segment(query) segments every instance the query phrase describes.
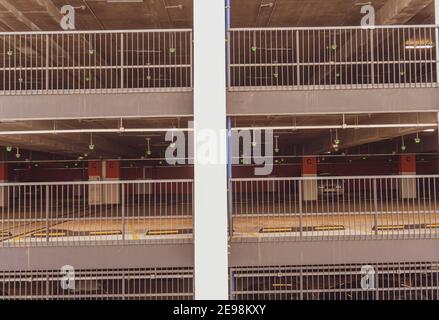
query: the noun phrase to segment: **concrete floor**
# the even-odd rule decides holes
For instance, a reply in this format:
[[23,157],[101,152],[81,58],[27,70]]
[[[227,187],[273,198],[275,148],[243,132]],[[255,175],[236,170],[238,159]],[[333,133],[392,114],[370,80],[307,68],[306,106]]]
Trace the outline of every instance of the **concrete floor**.
[[[302,203],[302,214],[298,213],[298,203],[268,204],[260,204],[251,209],[247,202],[241,209],[236,203],[233,220],[234,236],[239,238],[258,237],[262,238],[271,237],[318,237],[347,237],[366,236],[379,237],[413,235],[426,236],[439,234],[439,204],[419,200],[387,203],[379,202],[377,206],[379,212],[375,214],[374,205],[369,201],[358,203],[354,206],[350,203],[338,203],[338,205],[314,203]],[[118,206],[96,206],[55,211],[60,214],[54,218],[55,213],[46,221],[44,212],[30,210],[14,215],[3,215],[0,221],[0,239],[5,244],[10,245],[88,241],[127,241],[167,239],[192,239],[192,222],[191,205],[186,204],[178,207],[169,205],[149,207],[139,206],[122,209]],[[48,236],[46,230],[50,230]]]

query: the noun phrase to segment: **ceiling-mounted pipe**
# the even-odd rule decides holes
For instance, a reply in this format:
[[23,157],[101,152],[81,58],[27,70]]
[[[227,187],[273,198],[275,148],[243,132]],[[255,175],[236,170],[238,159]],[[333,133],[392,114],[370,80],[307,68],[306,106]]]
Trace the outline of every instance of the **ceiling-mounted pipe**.
[[193,128],[130,128],[111,128],[109,129],[62,129],[40,130],[4,131],[0,131],[0,136],[23,135],[29,135],[52,134],[66,134],[89,133],[145,133],[168,132],[189,132],[193,131]]
[[[107,129],[54,129],[42,130],[0,131],[0,136],[27,135],[56,134],[67,134],[90,133],[138,133],[181,132],[193,132],[194,128],[109,128]],[[251,131],[258,130],[262,131],[271,130],[275,131],[284,130],[314,130],[337,129],[364,129],[387,128],[437,128],[438,124],[434,123],[416,123],[414,124],[383,124],[357,125],[323,125],[301,126],[287,126],[265,127],[237,127],[230,129],[233,131],[239,131],[246,130]]]
[[364,129],[387,128],[433,128],[437,127],[437,123],[416,123],[414,124],[385,124],[353,125],[322,125],[300,126],[284,126],[262,127],[238,127],[232,128],[233,131],[250,130],[248,131],[259,130],[263,131],[266,130],[271,130],[275,131],[280,130],[314,130],[337,129]]

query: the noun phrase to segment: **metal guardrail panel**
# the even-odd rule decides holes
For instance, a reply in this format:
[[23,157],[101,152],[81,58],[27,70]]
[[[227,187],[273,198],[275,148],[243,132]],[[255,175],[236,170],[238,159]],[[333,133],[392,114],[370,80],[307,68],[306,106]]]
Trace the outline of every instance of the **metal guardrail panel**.
[[[231,300],[437,300],[439,296],[439,275],[438,262],[420,262],[418,263],[395,263],[355,265],[351,264],[339,265],[284,266],[266,268],[254,267],[230,269],[231,295]],[[364,282],[367,276],[368,282]]]
[[416,239],[437,238],[439,234],[439,176],[387,176],[294,178],[254,179],[233,179],[232,186],[233,203],[232,208],[232,223],[233,235],[237,238],[279,238],[286,237],[296,240],[355,240],[378,239]]
[[264,28],[232,29],[228,40],[230,57],[229,76],[229,87],[233,90],[255,90],[274,89],[297,90],[367,88],[437,87],[438,83],[437,73],[439,60],[436,48],[438,26],[423,26],[378,26],[373,28],[351,27],[303,28]]
[[0,247],[31,246],[45,246],[101,244],[122,243],[126,244],[168,241],[192,241],[193,193],[193,180],[140,180],[136,181],[112,181],[57,183],[0,183]]
[[180,29],[182,30],[156,30],[64,32],[0,33],[0,94],[7,95],[42,94],[98,93],[168,91],[186,91],[192,89],[192,30]]
[[66,274],[58,270],[24,271],[16,271],[0,272],[0,300],[192,300],[194,296],[193,287],[193,269],[189,268],[181,269],[165,268],[167,269],[117,269],[95,270],[74,270],[66,279]]
[[[378,26],[374,28],[348,27],[304,28],[265,28],[231,29],[227,43],[229,55],[228,78],[230,90],[262,90],[267,89],[302,90],[329,89],[438,87],[437,26],[429,25],[415,26]],[[192,91],[193,42],[192,29],[170,30],[95,31],[71,32],[34,32],[0,33],[0,94],[7,95],[40,94],[100,93],[116,92]]]

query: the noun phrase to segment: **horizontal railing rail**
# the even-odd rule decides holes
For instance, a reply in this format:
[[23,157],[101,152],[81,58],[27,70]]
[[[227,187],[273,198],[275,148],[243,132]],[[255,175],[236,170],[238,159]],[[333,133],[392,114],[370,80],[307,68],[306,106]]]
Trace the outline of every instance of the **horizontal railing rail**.
[[228,42],[229,60],[229,89],[234,90],[282,89],[290,90],[369,88],[434,87],[438,86],[438,25],[413,25],[411,26],[377,26],[373,28],[355,27],[276,28],[237,28],[230,31]]
[[231,231],[234,236],[241,239],[266,237],[271,238],[286,237],[296,240],[357,239],[380,239],[431,238],[439,236],[439,175],[402,175],[396,176],[331,177],[277,178],[232,179],[232,212]]
[[192,89],[192,30],[188,29],[170,30],[85,31],[55,32],[34,32],[0,33],[0,95],[94,93],[170,91],[186,91]]
[[192,241],[193,193],[193,180],[139,180],[135,181],[105,181],[38,183],[0,183],[0,247],[79,245],[149,243],[153,242]]

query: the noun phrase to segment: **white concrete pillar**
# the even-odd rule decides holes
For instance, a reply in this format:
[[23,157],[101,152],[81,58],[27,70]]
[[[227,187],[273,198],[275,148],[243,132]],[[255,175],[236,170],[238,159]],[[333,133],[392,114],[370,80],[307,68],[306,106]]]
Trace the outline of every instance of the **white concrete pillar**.
[[[102,176],[104,181],[120,181],[120,160],[104,160],[102,164]],[[119,184],[105,184],[103,187],[103,203],[108,204],[121,204],[121,189]]]
[[[89,181],[120,181],[120,161],[116,160],[97,160],[95,161],[89,161],[88,166],[88,171]],[[108,204],[120,204],[121,200],[120,196],[120,186],[117,184],[91,184],[89,187],[89,205]]]
[[[102,176],[103,172],[102,171],[103,163],[99,159],[94,161],[88,161],[88,175],[89,181],[102,181]],[[89,184],[89,194],[88,199],[89,205],[99,205],[103,203],[102,195],[102,185],[96,184]]]
[[[317,180],[305,180],[302,184],[302,201],[318,201],[318,191]],[[302,160],[302,177],[317,177],[317,157],[303,157]]]
[[[403,199],[413,199],[417,198],[417,183],[416,178],[400,178],[399,190],[400,198]],[[400,175],[407,176],[416,176],[416,170],[417,172],[416,163],[416,155],[400,155],[400,161],[399,165],[400,169]]]
[[[227,171],[226,165],[227,155],[219,150],[225,151],[226,137],[226,94],[225,39],[225,9],[224,0],[194,0],[194,99],[195,143],[194,220],[195,264],[195,299],[200,300],[228,300],[228,246],[227,223]],[[211,136],[216,135],[217,142],[222,145],[214,148],[217,154],[207,160],[205,146],[201,140],[206,139],[206,133]]]

